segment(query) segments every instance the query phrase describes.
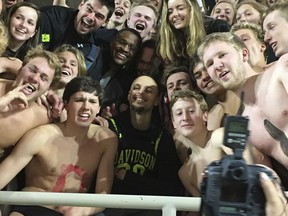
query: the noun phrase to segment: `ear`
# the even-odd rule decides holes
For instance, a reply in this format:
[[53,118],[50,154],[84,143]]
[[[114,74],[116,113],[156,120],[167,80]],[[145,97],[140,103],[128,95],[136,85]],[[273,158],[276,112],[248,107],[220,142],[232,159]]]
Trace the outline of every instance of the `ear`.
[[106,19],[106,20],[102,25],[102,27],[106,27],[108,23],[110,20],[110,18]]
[[266,49],[267,48],[265,43],[262,43],[261,46],[261,50],[260,48],[261,52],[264,52]]
[[78,6],[79,11],[83,6],[85,3],[86,2],[82,1],[81,2]]
[[206,112],[208,111],[204,112],[202,118],[205,123],[209,122],[208,121],[208,112]]
[[248,62],[249,58],[249,52],[247,48],[243,48],[242,51],[243,62]]

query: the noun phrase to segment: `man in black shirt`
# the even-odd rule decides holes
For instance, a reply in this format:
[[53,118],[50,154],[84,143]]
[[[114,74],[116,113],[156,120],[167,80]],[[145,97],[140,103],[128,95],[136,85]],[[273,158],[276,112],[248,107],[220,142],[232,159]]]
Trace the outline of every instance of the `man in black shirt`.
[[[180,195],[182,185],[178,177],[178,171],[180,167],[180,163],[178,159],[174,142],[171,135],[164,129],[157,113],[158,109],[154,109],[158,102],[158,88],[156,83],[151,77],[145,76],[140,76],[134,80],[129,91],[128,100],[130,105],[130,109],[124,112],[119,113],[115,118],[109,120],[110,128],[118,134],[118,152],[115,161],[115,175],[113,184],[112,193],[117,194],[157,195],[170,196],[175,196]],[[127,215],[132,216],[162,216],[162,211],[144,210],[108,209],[104,214],[108,216],[123,216]]]
[[64,43],[78,47],[83,53],[85,57],[88,74],[94,73],[97,68],[98,55],[100,50],[100,45],[109,44],[109,40],[114,37],[115,32],[114,30],[100,31],[95,31],[108,21],[114,10],[115,6],[113,0],[84,0],[79,5],[77,10],[59,6],[48,6],[41,8],[41,16],[40,41],[42,42],[44,49],[53,50],[58,46]]

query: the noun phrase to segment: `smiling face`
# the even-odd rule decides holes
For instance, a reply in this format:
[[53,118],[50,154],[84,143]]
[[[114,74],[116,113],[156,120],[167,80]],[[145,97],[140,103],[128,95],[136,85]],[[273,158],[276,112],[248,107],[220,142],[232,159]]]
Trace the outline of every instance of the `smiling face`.
[[110,19],[113,22],[120,24],[124,23],[125,21],[128,17],[131,6],[131,4],[130,0],[115,0],[115,9]]
[[263,23],[263,28],[265,32],[265,36],[264,40],[271,46],[276,56],[279,57],[286,53],[288,53],[288,36],[287,38],[288,21],[283,17],[279,11],[275,10],[267,15],[264,20]]
[[208,95],[212,95],[222,90],[222,87],[218,84],[213,81],[207,72],[202,62],[200,62],[194,67],[193,72],[193,74],[196,81],[198,87],[204,94]]
[[151,78],[147,76],[140,76],[134,80],[131,86],[128,96],[128,100],[132,111],[138,112],[139,113],[148,112],[152,112],[154,106],[158,104],[158,88],[156,82]]
[[127,26],[134,29],[140,33],[142,40],[146,37],[147,37],[149,33],[152,29],[156,22],[156,15],[154,11],[150,8],[146,6],[142,5],[138,6],[134,6],[136,7],[131,8],[130,15],[127,20]]
[[96,91],[92,93],[82,91],[78,91],[71,96],[69,100],[65,106],[65,108],[67,111],[67,121],[72,122],[78,126],[87,127],[89,127],[94,120],[100,109],[100,105],[98,96],[96,96]]
[[188,138],[192,138],[202,133],[203,131],[207,131],[206,127],[205,122],[207,122],[207,112],[203,112],[200,108],[199,104],[197,103],[195,99],[189,98],[179,98],[174,104],[172,107],[172,121],[173,125],[177,132]]
[[89,0],[85,2],[82,1],[78,7],[79,11],[75,19],[74,26],[78,34],[82,35],[83,34],[87,34],[99,28],[105,23],[107,22],[107,18],[109,11],[107,7],[103,5],[97,0]]
[[248,49],[243,49],[241,54],[231,45],[226,42],[219,41],[215,41],[207,46],[204,51],[203,58],[204,65],[209,75],[212,79],[214,81],[222,86],[226,89],[234,89],[238,87],[244,80],[246,72],[243,63],[248,60]]
[[18,86],[29,83],[28,87],[22,90],[22,91],[26,96],[29,102],[34,101],[47,90],[50,86],[52,82],[55,71],[55,69],[52,69],[49,65],[47,59],[42,57],[36,57],[32,59],[31,59],[26,65],[21,68],[17,77],[15,81],[15,85]]
[[243,4],[238,8],[236,18],[237,22],[250,22],[256,24],[260,24],[261,15],[259,11],[258,11],[253,7],[249,4]]
[[174,26],[175,29],[184,29],[189,25],[190,17],[190,8],[186,2],[185,0],[169,0],[168,3],[168,19],[171,26]]
[[138,37],[136,35],[129,31],[123,31],[117,35],[111,44],[111,55],[115,63],[119,65],[123,65],[131,61],[136,54],[138,50],[140,42]]
[[20,43],[24,44],[23,43],[27,40],[34,36],[36,32],[36,25],[38,18],[37,12],[32,8],[27,6],[23,6],[18,8],[12,16],[11,15],[9,26],[9,30],[11,37],[11,42]]
[[57,54],[58,57],[60,61],[62,70],[61,71],[61,77],[60,82],[63,83],[67,84],[70,81],[75,77],[78,75],[78,69],[79,71],[78,65],[78,61],[74,53],[68,51],[64,51]]

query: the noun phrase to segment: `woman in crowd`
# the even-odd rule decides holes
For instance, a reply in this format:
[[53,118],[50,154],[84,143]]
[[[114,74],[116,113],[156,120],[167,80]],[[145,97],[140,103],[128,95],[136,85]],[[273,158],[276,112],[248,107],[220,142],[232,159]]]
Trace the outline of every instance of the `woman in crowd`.
[[261,25],[262,21],[261,17],[267,8],[266,6],[259,3],[253,0],[244,0],[236,6],[236,22],[245,22],[243,21],[250,22],[256,24]]
[[6,24],[8,28],[9,36],[9,43],[7,48],[4,54],[4,56],[20,58],[18,59],[23,60],[27,52],[38,44],[38,32],[40,21],[40,12],[37,6],[29,2],[21,2],[14,5],[11,9],[8,15],[7,19]]
[[221,19],[229,23],[230,26],[232,26],[234,22],[236,11],[235,13],[235,9],[234,4],[229,1],[225,0],[220,0],[222,1],[217,2],[213,9],[212,8],[211,16],[216,19]]
[[188,59],[196,51],[197,47],[205,36],[205,32],[203,22],[203,16],[196,0],[169,0],[164,2],[162,12],[160,31],[161,38],[159,42],[158,52],[163,61],[174,62],[179,60],[183,58]]

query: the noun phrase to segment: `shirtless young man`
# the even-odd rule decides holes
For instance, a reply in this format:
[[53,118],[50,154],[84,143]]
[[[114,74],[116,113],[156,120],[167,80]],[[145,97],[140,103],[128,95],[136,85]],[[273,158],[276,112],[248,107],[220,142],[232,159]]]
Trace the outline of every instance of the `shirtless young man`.
[[[183,135],[176,138],[175,142],[181,143],[183,153],[181,158],[184,162],[179,172],[179,176],[183,184],[189,193],[194,196],[200,196],[200,184],[202,180],[202,174],[204,170],[212,161],[219,160],[227,154],[233,154],[233,151],[229,148],[223,145],[224,130],[221,128],[210,132],[206,127],[208,116],[208,107],[202,95],[199,94],[187,89],[183,90],[178,90],[172,94],[171,105],[171,114],[174,127],[177,133]],[[270,165],[259,151],[251,146],[247,145],[243,154],[244,158],[248,164],[259,163],[267,165]],[[253,157],[250,157],[252,153]]]
[[[206,37],[203,43],[198,50],[198,54],[202,59],[207,70],[212,79],[227,89],[231,89],[239,95],[243,90],[244,94],[244,102],[245,108],[242,116],[248,116],[250,120],[249,125],[250,135],[249,142],[262,152],[269,155],[288,169],[288,147],[282,139],[288,131],[288,92],[288,81],[287,70],[288,54],[281,56],[278,61],[273,64],[263,72],[255,75],[255,71],[251,67],[249,63],[248,51],[241,40],[236,36],[230,33],[215,33]],[[275,130],[269,122],[270,122],[284,132],[282,134]]]
[[20,69],[15,81],[0,79],[0,149],[1,151],[17,143],[18,140],[29,130],[35,127],[49,122],[49,120],[46,107],[38,105],[35,101],[48,89],[52,82],[54,80],[59,77],[61,68],[59,60],[56,55],[50,52],[46,51],[39,47],[28,53],[23,62],[23,65]]
[[[63,97],[68,116],[66,121],[61,123],[43,125],[31,130],[22,137],[12,152],[0,165],[0,171],[6,175],[1,175],[0,182],[0,188],[2,188],[16,175],[26,166],[25,170],[26,178],[26,187],[22,190],[27,191],[38,191],[83,193],[88,191],[95,180],[96,182],[95,193],[101,193],[105,194],[110,192],[113,180],[113,164],[117,149],[117,138],[115,134],[107,128],[92,124],[94,118],[99,111],[102,94],[102,90],[98,82],[86,77],[76,77],[70,82],[66,86]],[[49,206],[45,211],[51,211],[50,215],[59,215],[59,212],[66,215],[89,215],[97,213],[103,210],[103,208],[73,207],[69,207]],[[45,208],[32,206],[31,208],[23,206],[14,208],[16,212],[24,213],[27,211],[37,215],[36,210]]]

